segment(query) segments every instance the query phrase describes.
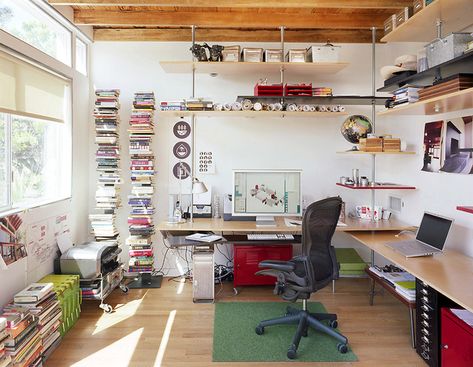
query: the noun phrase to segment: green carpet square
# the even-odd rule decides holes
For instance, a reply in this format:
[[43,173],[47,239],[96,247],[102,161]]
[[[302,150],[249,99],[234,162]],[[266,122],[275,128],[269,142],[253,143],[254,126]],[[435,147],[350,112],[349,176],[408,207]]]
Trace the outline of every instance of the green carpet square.
[[[255,328],[260,321],[282,316],[285,314],[287,306],[291,304],[292,308],[301,307],[300,303],[294,304],[282,302],[224,302],[215,304],[213,351],[213,362],[247,361],[252,362],[291,361],[286,354],[298,325],[279,325],[266,327],[264,335],[255,334]],[[336,362],[357,361],[356,355],[350,350],[345,354],[341,354],[337,349],[338,342],[333,338],[318,331],[309,328],[309,336],[301,339],[297,354],[297,361],[328,362]],[[309,303],[309,312],[326,312],[324,306],[320,303]]]

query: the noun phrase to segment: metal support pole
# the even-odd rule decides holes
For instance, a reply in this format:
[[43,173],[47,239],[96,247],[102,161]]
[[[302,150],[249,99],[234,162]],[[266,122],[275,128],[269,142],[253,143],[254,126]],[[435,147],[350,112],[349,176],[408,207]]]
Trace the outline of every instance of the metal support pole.
[[[193,63],[192,68],[192,98],[195,98],[195,66]],[[194,25],[191,26],[192,36],[192,46],[196,45],[195,44],[195,36],[196,26]],[[193,61],[195,62],[195,57],[193,57]]]
[[[191,130],[192,136],[191,159],[191,172],[190,176],[191,180],[191,193],[190,214],[190,222],[193,223],[193,194],[192,192],[195,175],[194,176],[195,162],[195,117],[193,113],[191,116]],[[192,66],[192,98],[195,98],[196,80],[195,63]],[[196,26],[192,24],[192,45],[195,46],[195,38]]]
[[[376,99],[375,101],[376,93],[376,27],[371,27],[372,35],[372,94],[372,117],[373,133],[376,133]],[[372,154],[371,164],[372,172],[372,184],[375,185],[376,183],[376,155]],[[376,204],[376,196],[375,191],[373,188],[371,191],[371,208],[372,216],[371,220],[374,221],[374,208]]]
[[[284,47],[285,45],[284,40],[285,32],[285,28],[284,26],[280,26],[280,35],[281,45],[282,57],[282,61],[284,61],[285,54],[284,51]],[[285,94],[284,85],[284,80],[285,72],[284,65],[281,65],[280,70],[280,82],[283,87],[283,97],[281,101],[282,104],[284,101]]]

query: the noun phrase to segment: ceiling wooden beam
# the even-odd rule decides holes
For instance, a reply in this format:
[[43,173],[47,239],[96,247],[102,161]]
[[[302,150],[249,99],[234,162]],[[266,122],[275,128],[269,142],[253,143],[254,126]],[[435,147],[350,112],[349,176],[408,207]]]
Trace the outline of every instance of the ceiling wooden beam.
[[163,27],[195,25],[199,27],[228,28],[276,28],[282,25],[291,28],[332,29],[368,29],[373,26],[382,27],[385,20],[389,15],[381,11],[375,13],[355,11],[350,12],[341,10],[333,11],[316,10],[299,14],[278,12],[274,9],[270,10],[247,9],[240,11],[167,11],[135,8],[131,9],[113,10],[96,8],[96,9],[81,9],[74,9],[74,23],[81,25],[110,26],[159,26]]
[[[189,29],[137,28],[96,28],[94,31],[94,41],[149,41],[172,42],[191,42],[191,33]],[[287,30],[285,33],[285,41],[296,43],[324,43],[328,40],[335,43],[370,43],[372,39],[371,31],[367,30]],[[221,30],[223,29],[198,29],[196,33],[196,42],[280,42],[280,33],[274,30],[259,30],[233,29]],[[382,35],[381,32],[378,32],[378,42]]]
[[159,6],[164,7],[168,6],[175,7],[231,7],[235,8],[239,7],[248,8],[286,8],[290,7],[295,8],[369,8],[374,9],[391,8],[401,8],[407,6],[412,6],[412,0],[283,0],[279,1],[273,0],[221,0],[217,1],[213,0],[49,0],[49,4],[58,5],[83,6]]

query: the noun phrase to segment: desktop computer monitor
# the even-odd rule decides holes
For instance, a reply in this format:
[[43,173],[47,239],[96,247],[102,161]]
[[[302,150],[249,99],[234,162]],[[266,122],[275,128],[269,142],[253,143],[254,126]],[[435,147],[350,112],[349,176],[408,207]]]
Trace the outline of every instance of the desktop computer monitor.
[[275,225],[274,216],[301,216],[302,212],[301,177],[302,170],[233,170],[233,188],[232,215],[237,216],[256,216],[257,225]]

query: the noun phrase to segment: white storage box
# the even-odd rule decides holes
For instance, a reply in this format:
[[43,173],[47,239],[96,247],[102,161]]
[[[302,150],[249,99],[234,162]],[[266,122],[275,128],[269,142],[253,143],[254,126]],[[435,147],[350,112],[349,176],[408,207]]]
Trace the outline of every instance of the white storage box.
[[283,53],[281,49],[266,49],[264,54],[266,63],[267,62],[282,62],[283,60]]
[[240,46],[236,45],[238,46],[225,46],[223,51],[222,52],[222,61],[227,62],[236,62],[240,61]]
[[308,50],[308,62],[339,62],[339,56],[340,46],[335,46],[328,43],[324,45],[317,45],[311,46]]
[[473,38],[470,33],[453,33],[448,36],[441,39],[437,39],[426,46],[427,61],[430,68],[445,62],[462,55],[466,51],[468,42],[470,42]]
[[263,62],[263,49],[261,48],[243,48],[242,53],[242,58],[244,62]]
[[306,62],[306,58],[307,50],[305,49],[290,49],[286,55],[286,60],[289,62]]

